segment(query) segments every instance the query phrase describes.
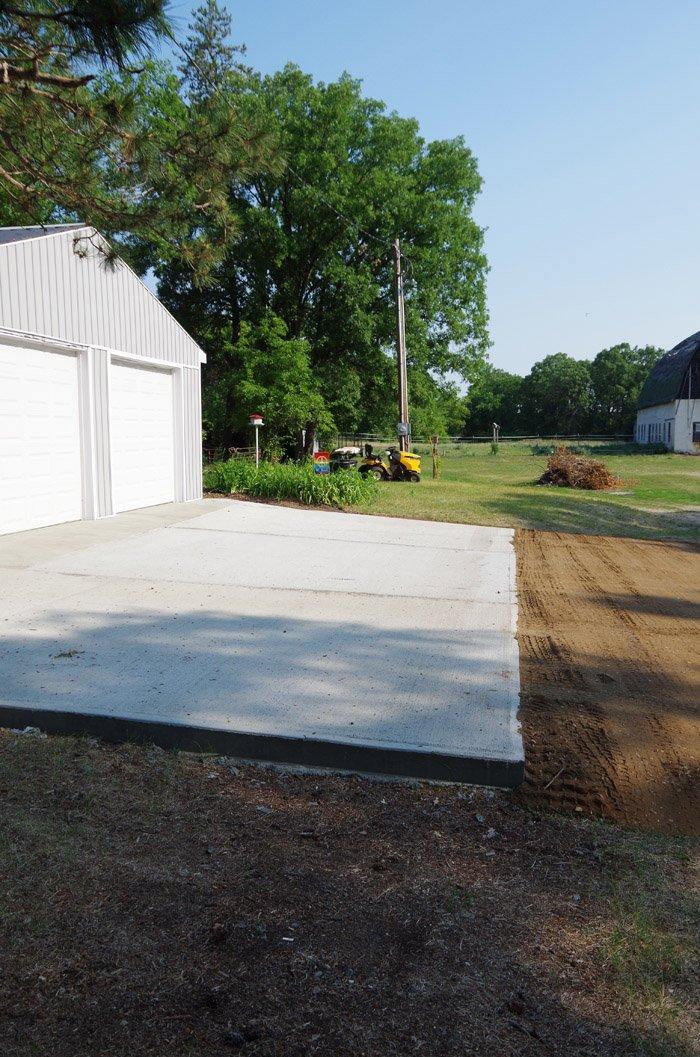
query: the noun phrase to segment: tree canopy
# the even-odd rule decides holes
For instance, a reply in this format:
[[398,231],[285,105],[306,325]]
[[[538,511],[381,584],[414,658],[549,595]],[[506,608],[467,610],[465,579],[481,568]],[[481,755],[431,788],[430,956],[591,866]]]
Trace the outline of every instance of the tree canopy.
[[643,384],[651,369],[664,350],[654,346],[634,347],[627,343],[621,343],[597,353],[590,366],[593,395],[593,418],[598,432],[632,432],[635,420],[637,400]]
[[395,327],[390,244],[395,233],[402,235],[408,256],[406,320],[413,403],[417,411],[439,395],[441,381],[449,371],[466,375],[474,361],[482,358],[487,344],[482,235],[470,213],[480,182],[473,157],[461,141],[425,145],[414,122],[386,113],[381,103],[362,98],[359,84],[346,76],[331,85],[318,85],[296,68],[289,67],[279,74],[250,80],[244,105],[279,131],[280,149],[288,162],[279,174],[259,174],[233,188],[242,231],[207,289],[199,292],[177,266],[158,269],[161,297],[198,335],[213,359],[235,356],[240,324],[270,311],[282,319],[291,337],[305,337],[331,415],[341,430],[388,428],[395,418],[393,346]]
[[464,403],[465,410],[460,431],[471,436],[490,433],[492,422],[500,423],[502,434],[545,435],[582,433],[601,434],[632,434],[639,392],[651,368],[665,350],[652,346],[639,347],[621,343],[597,353],[592,361],[574,359],[562,353],[552,354],[535,364],[527,376],[523,377],[486,365],[479,371]]
[[241,121],[230,101],[218,96],[205,99],[183,95],[175,71],[147,59],[155,42],[170,34],[163,0],[96,0],[61,3],[0,0],[0,223],[40,223],[71,218],[99,227],[105,235],[138,234],[149,241],[158,258],[183,260],[200,281],[235,230],[236,221],[227,193],[230,178],[264,164],[265,140]]
[[278,317],[290,339],[303,339],[328,418],[341,430],[393,429],[396,418],[394,349],[395,321],[391,244],[396,235],[402,239],[406,256],[406,321],[414,426],[443,428],[456,405],[453,374],[466,378],[483,359],[488,346],[483,236],[471,213],[482,183],[474,157],[461,138],[427,143],[421,136],[416,122],[388,111],[382,102],[364,96],[359,82],[346,75],[329,84],[319,83],[293,65],[267,77],[250,72],[234,81],[222,75],[225,41],[216,22],[216,3],[209,3],[207,15],[191,28],[190,51],[205,50],[218,69],[217,95],[229,93],[245,122],[270,130],[281,164],[230,182],[230,206],[239,219],[239,231],[205,288],[198,288],[180,265],[152,259],[161,297],[207,351],[209,359],[205,397],[213,438],[225,443],[235,429],[234,421],[218,412],[231,404],[217,389],[228,386],[246,350],[240,341],[242,324]]

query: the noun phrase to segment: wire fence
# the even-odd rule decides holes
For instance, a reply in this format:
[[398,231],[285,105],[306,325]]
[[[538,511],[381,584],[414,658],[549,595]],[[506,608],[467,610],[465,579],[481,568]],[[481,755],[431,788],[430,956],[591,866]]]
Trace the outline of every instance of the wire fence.
[[[503,444],[522,442],[527,443],[555,444],[565,442],[574,442],[579,444],[598,443],[628,444],[634,441],[632,434],[555,434],[551,435],[535,434],[533,435],[500,435],[498,443]],[[377,447],[397,445],[397,438],[391,434],[368,433],[343,433],[329,439],[324,446],[332,449],[346,447],[361,447],[367,443]],[[255,460],[255,448],[251,446],[222,446],[220,447],[203,447],[203,463],[207,464],[232,459]],[[447,435],[438,437],[439,446],[443,449],[449,446],[455,447],[493,443],[493,434],[466,436]],[[418,447],[430,447],[431,437],[419,435],[411,438],[411,445]]]
[[[610,442],[629,443],[633,441],[633,434],[569,434],[499,435],[499,442],[566,442],[571,441],[579,443],[596,442]],[[367,433],[347,433],[335,435],[334,447],[353,446],[361,446],[365,443],[380,444],[397,444],[396,437],[387,434]],[[489,443],[493,442],[493,434],[468,436],[446,435],[438,438],[440,444],[463,445]],[[428,445],[431,441],[430,436],[417,435],[410,438],[412,444]]]
[[253,460],[255,459],[255,447],[241,447],[231,446],[229,447],[203,447],[203,459],[204,463],[208,464],[221,461],[225,461],[234,458]]

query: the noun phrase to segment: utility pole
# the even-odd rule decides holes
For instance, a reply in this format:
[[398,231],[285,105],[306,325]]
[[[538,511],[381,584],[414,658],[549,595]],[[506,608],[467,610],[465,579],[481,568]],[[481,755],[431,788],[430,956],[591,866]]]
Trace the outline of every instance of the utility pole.
[[409,451],[408,424],[409,420],[405,328],[405,316],[402,265],[400,246],[400,240],[396,238],[393,244],[397,320],[397,362],[398,378],[399,446],[401,451]]

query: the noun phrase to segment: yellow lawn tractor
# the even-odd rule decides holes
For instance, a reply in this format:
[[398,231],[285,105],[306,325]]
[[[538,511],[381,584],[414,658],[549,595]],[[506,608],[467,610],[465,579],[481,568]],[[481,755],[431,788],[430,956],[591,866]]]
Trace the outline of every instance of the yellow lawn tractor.
[[369,475],[378,480],[407,481],[414,482],[420,482],[421,458],[416,453],[404,452],[395,447],[390,447],[386,452],[386,460],[374,452],[371,444],[365,444],[362,458],[358,466],[359,472],[365,476]]

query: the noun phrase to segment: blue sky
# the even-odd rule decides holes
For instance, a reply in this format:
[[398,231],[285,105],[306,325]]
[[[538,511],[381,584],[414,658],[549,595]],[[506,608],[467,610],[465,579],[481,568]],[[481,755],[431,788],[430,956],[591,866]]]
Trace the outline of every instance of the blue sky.
[[[511,0],[229,0],[235,39],[247,44],[249,64],[266,73],[293,61],[320,80],[334,80],[344,69],[362,80],[366,94],[379,98],[404,116],[416,116],[427,139],[462,135],[477,156],[484,183],[476,218],[487,230],[486,249],[491,267],[488,283],[492,361],[498,366],[523,374],[542,356],[559,351],[583,358],[621,340],[667,347],[700,328],[700,83],[697,71],[700,5],[696,0],[561,0],[554,2]],[[184,33],[192,3],[173,2],[170,9],[178,32]]]

